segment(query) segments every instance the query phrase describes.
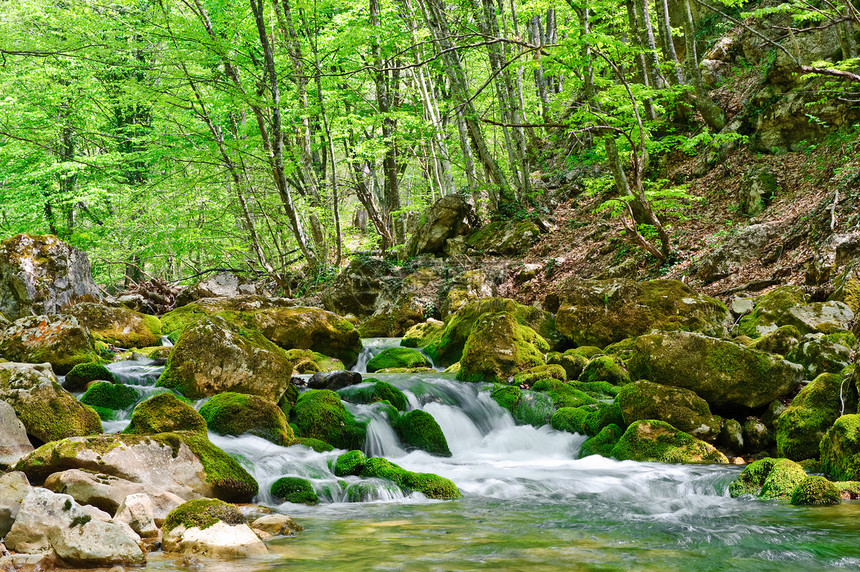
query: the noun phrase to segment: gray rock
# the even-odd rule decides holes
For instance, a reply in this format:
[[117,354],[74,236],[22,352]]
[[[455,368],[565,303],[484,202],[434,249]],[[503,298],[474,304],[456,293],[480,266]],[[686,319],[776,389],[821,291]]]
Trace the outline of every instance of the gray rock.
[[733,267],[739,266],[755,258],[760,257],[764,248],[781,232],[781,228],[776,224],[756,224],[743,229],[739,234],[727,240],[711,252],[703,256],[699,261],[697,276],[706,282],[712,282],[729,276]]
[[0,538],[3,538],[10,530],[19,510],[22,501],[32,489],[25,474],[18,471],[14,471],[0,475]]
[[467,234],[471,228],[471,223],[476,218],[473,209],[461,195],[448,195],[440,199],[429,208],[423,216],[425,221],[413,235],[407,246],[407,251],[410,256],[426,253],[441,254],[446,244],[447,240],[459,235]]
[[28,438],[25,426],[18,418],[14,410],[6,401],[0,400],[0,468],[9,466],[13,464],[26,454],[34,450]]
[[119,507],[114,518],[114,522],[122,522],[126,524],[136,533],[140,536],[146,538],[158,537],[159,531],[155,521],[155,511],[152,500],[149,495],[142,493],[136,493],[127,496]]
[[169,512],[184,502],[182,497],[149,483],[135,482],[112,475],[99,472],[93,472],[77,469],[69,469],[49,476],[44,483],[45,488],[71,495],[78,503],[93,505],[111,514],[118,514],[123,503],[132,495],[146,495],[149,500],[153,519],[158,523],[163,522]]
[[467,242],[474,248],[489,254],[508,255],[515,255],[528,249],[537,241],[542,231],[538,225],[530,221],[505,220],[493,222],[470,236]]
[[845,330],[849,329],[854,318],[854,312],[845,303],[836,301],[821,303],[814,303],[788,308],[785,324],[794,325],[802,333],[820,332],[829,333],[839,330]]
[[823,373],[838,373],[851,363],[851,350],[844,346],[826,339],[820,335],[807,335],[802,339],[800,344],[794,347],[786,356],[786,360],[803,365],[805,378],[811,380],[816,378]]
[[12,528],[4,540],[8,548],[17,552],[38,553],[53,551],[66,563],[75,566],[141,565],[145,563],[145,556],[127,527],[93,518],[68,495],[59,494],[43,489],[33,489],[24,499]]
[[177,297],[175,306],[180,307],[202,298],[217,297],[227,297],[267,295],[267,293],[255,283],[240,275],[229,272],[219,272],[202,280],[183,290]]
[[259,534],[261,532],[271,536],[277,536],[282,535],[287,536],[291,536],[298,532],[302,531],[303,527],[296,523],[291,517],[280,514],[272,514],[260,517],[253,521],[250,525],[253,530]]
[[753,298],[743,297],[734,297],[730,304],[730,310],[735,317],[740,317],[754,310],[755,302]]
[[56,313],[78,301],[92,301],[101,299],[100,292],[92,277],[89,263],[85,254],[53,236],[38,236],[19,234],[0,243],[0,312],[11,320],[34,314],[49,314]]
[[168,553],[181,553],[213,558],[240,558],[264,555],[268,553],[266,546],[247,524],[232,525],[220,521],[202,530],[196,526],[188,529],[181,525],[172,529],[163,536],[163,550]]
[[[444,318],[455,313],[471,301],[482,298],[492,297],[498,294],[497,285],[505,279],[500,276],[493,276],[485,269],[473,269],[465,272],[454,278],[452,285],[447,294],[441,310],[441,316]],[[534,270],[535,274],[541,265],[526,265],[529,269],[523,271],[529,273]]]
[[333,391],[361,383],[362,377],[360,373],[343,370],[339,371],[327,372],[318,372],[314,374],[308,382],[309,389],[328,389]]
[[750,168],[743,176],[740,182],[738,193],[738,201],[743,213],[750,216],[758,216],[769,205],[779,188],[777,177],[770,169]]
[[91,334],[75,317],[67,315],[40,315],[21,318],[4,328],[0,334],[0,353],[6,360],[30,363],[39,363],[50,362],[57,375],[64,375],[76,365],[81,363],[97,361],[98,357]]

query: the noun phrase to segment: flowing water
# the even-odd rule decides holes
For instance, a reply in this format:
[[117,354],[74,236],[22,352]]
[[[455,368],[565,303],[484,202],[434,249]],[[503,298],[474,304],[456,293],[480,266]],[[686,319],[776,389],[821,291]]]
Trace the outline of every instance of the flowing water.
[[[516,426],[508,412],[497,405],[479,385],[455,382],[450,374],[375,374],[406,392],[411,408],[424,409],[438,421],[448,441],[453,457],[441,458],[404,450],[377,406],[348,405],[354,414],[370,421],[365,452],[383,456],[412,471],[437,473],[454,481],[464,495],[457,501],[431,501],[418,494],[407,495],[386,481],[335,477],[330,468],[339,452],[318,453],[302,446],[280,447],[259,438],[209,435],[213,442],[241,460],[261,485],[258,501],[292,516],[306,528],[299,536],[269,541],[269,558],[205,564],[209,571],[306,570],[712,570],[819,570],[860,568],[860,504],[850,502],[834,507],[799,508],[784,503],[729,498],[727,488],[740,469],[736,467],[667,465],[653,463],[619,462],[597,456],[576,460],[583,437],[542,427]],[[269,485],[282,476],[300,476],[311,480],[322,501],[317,507],[278,503],[268,492]],[[154,552],[145,570],[183,569],[179,559]],[[371,339],[356,369],[362,370],[370,355],[396,342]],[[117,431],[125,422],[116,421],[110,428]],[[114,365],[116,372],[132,366]],[[151,380],[142,385],[151,392]]]

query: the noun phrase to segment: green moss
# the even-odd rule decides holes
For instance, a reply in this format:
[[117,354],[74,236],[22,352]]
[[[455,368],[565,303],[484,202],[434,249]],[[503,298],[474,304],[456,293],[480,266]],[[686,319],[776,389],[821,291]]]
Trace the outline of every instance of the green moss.
[[605,428],[612,425],[622,428],[626,428],[628,424],[625,421],[620,406],[616,403],[609,404],[603,403],[598,403],[584,406],[582,407],[589,411],[583,423],[583,429],[586,435],[595,436]]
[[384,369],[397,368],[431,367],[431,361],[415,349],[404,347],[394,347],[385,349],[371,359],[367,364],[367,371],[371,373]]
[[206,421],[194,408],[180,400],[173,393],[165,392],[153,396],[137,405],[132,413],[131,420],[123,433],[140,435],[164,433],[178,431],[190,431],[206,433],[207,429]]
[[860,481],[838,481],[833,483],[840,492],[843,497],[854,500],[860,499]]
[[408,407],[408,400],[405,394],[400,390],[386,382],[380,381],[374,378],[366,378],[363,383],[357,386],[350,386],[336,391],[343,400],[353,403],[367,404],[382,401],[386,401],[400,411],[405,411]]
[[336,476],[341,477],[360,474],[367,460],[367,458],[363,452],[358,450],[353,450],[338,456],[335,463],[334,472]]
[[736,497],[745,494],[750,494],[765,499],[789,499],[796,486],[807,477],[806,473],[800,465],[788,459],[781,459],[765,458],[754,462],[746,467],[735,481],[730,484],[729,491],[732,497]]
[[841,501],[841,496],[839,488],[825,478],[820,476],[807,476],[804,480],[799,483],[793,491],[790,498],[791,504],[804,506],[811,505],[826,505],[839,504]]
[[590,360],[579,377],[579,381],[586,382],[596,382],[603,381],[608,382],[613,385],[623,385],[631,382],[630,376],[619,359],[613,356],[605,355],[600,355]]
[[217,499],[200,498],[188,501],[182,504],[169,513],[165,519],[162,530],[162,534],[166,535],[175,528],[181,526],[186,529],[197,528],[204,530],[219,522],[224,522],[230,525],[238,525],[243,524],[247,521],[237,507]]
[[596,403],[596,400],[584,393],[561,381],[552,379],[544,379],[537,382],[532,388],[532,390],[546,393],[552,400],[554,404],[557,408],[568,407],[576,407]]
[[216,497],[232,502],[249,502],[258,493],[258,485],[254,478],[234,459],[209,441],[205,434],[183,431],[166,435],[178,435],[181,441],[185,443],[200,460],[206,474],[206,482],[213,486]]
[[809,298],[801,286],[785,286],[774,290],[757,298],[754,310],[749,314],[742,317],[739,323],[738,330],[741,335],[746,335],[752,338],[757,338],[764,334],[777,329],[778,326],[783,325],[790,308],[807,303]]
[[826,432],[833,424],[843,411],[850,413],[856,413],[858,400],[854,386],[840,375],[824,373],[806,385],[792,401],[790,405],[774,422],[778,455],[795,460],[812,459],[819,457],[819,443]]
[[676,428],[708,441],[714,442],[722,429],[720,419],[712,414],[706,401],[688,389],[662,385],[645,380],[639,380],[622,388],[618,395],[617,401],[623,413],[623,418],[626,424],[645,419],[658,419],[666,422]]
[[283,411],[274,403],[257,396],[230,392],[226,392],[212,397],[201,408],[199,412],[210,430],[221,435],[241,435],[246,433],[260,437],[279,445],[288,445],[293,441],[294,437]]
[[347,411],[337,394],[329,390],[308,390],[300,395],[293,410],[294,420],[300,431],[299,435],[303,437],[310,437],[322,440],[336,447],[349,450],[362,448],[366,434],[366,425],[355,420],[351,413]]
[[767,477],[777,460],[772,458],[767,457],[756,461],[746,466],[739,476],[730,484],[729,491],[732,497],[736,497],[747,494],[758,496]]
[[610,424],[605,427],[596,435],[586,440],[581,447],[579,453],[578,458],[584,458],[591,455],[600,455],[606,457],[611,456],[612,450],[620,439],[624,431],[622,428],[614,424]]
[[604,350],[596,346],[585,345],[566,351],[565,354],[571,353],[577,355],[584,357],[588,360],[592,360],[594,357],[605,353]]
[[451,453],[446,439],[440,427],[431,414],[421,410],[413,410],[401,416],[392,423],[393,428],[401,439],[406,445],[420,449],[437,456],[450,457]]
[[763,351],[784,356],[799,344],[802,335],[798,329],[792,325],[786,325],[764,335],[753,342],[750,347]]
[[508,410],[518,425],[531,425],[535,427],[541,427],[549,422],[554,412],[555,407],[551,399],[545,394],[528,390],[524,391],[516,386],[509,386],[497,383],[492,389],[491,396],[500,406]]
[[334,450],[333,446],[325,442],[318,439],[306,437],[295,438],[294,443],[305,446],[317,452],[322,453]]
[[517,386],[497,384],[491,392],[491,397],[502,407],[511,412],[515,410],[522,396],[522,390]]
[[547,356],[547,363],[550,365],[560,365],[565,371],[566,379],[573,380],[578,378],[588,363],[589,359],[573,352],[575,350],[569,350],[564,353],[556,352],[550,352]]
[[606,381],[592,382],[569,381],[568,386],[574,389],[581,391],[594,398],[599,400],[614,399],[620,391],[621,387],[613,385]]
[[438,347],[445,329],[445,323],[438,320],[429,320],[426,322],[414,325],[406,332],[401,341],[401,346],[413,348],[423,349],[428,356],[435,360],[438,355]]
[[104,365],[97,363],[90,362],[76,365],[69,372],[65,377],[64,386],[71,391],[77,391],[82,390],[92,381],[99,380],[115,382],[114,376]]
[[513,383],[519,385],[530,387],[536,382],[542,379],[554,379],[562,381],[567,381],[567,373],[562,365],[552,364],[533,367],[523,372],[516,373],[513,378]]
[[550,422],[551,428],[561,431],[566,431],[572,433],[585,434],[583,426],[585,420],[589,413],[587,409],[583,407],[564,407],[558,409],[553,415]]
[[140,392],[135,388],[121,384],[116,384],[105,381],[100,381],[92,384],[81,397],[80,401],[85,404],[95,407],[118,411],[127,409],[136,403],[140,397]]
[[495,382],[505,382],[513,375],[525,369],[545,364],[544,355],[549,349],[548,342],[530,327],[519,324],[513,314],[501,312],[493,314],[484,314],[477,319],[464,346],[457,379],[461,381],[478,382],[482,381]]
[[310,481],[297,477],[281,477],[272,484],[270,491],[273,496],[284,501],[299,504],[315,505],[319,503],[319,499]]
[[343,370],[345,369],[343,362],[339,360],[314,351],[303,349],[291,349],[285,351],[286,358],[291,362],[296,373],[302,374],[306,373],[327,372]]
[[728,463],[726,457],[710,445],[676,429],[667,423],[656,420],[643,420],[631,424],[611,452],[611,456],[619,460],[629,460],[674,463]]
[[839,417],[821,440],[819,448],[821,456],[822,469],[828,476],[835,480],[844,481],[860,480],[860,415],[852,414]]
[[29,435],[44,443],[74,436],[84,436],[102,433],[103,429],[99,415],[93,408],[76,400],[69,392],[60,387],[58,383],[52,382],[52,384],[34,388],[26,392],[8,393],[4,398],[13,408],[17,416],[24,425]]
[[118,412],[115,410],[98,406],[89,405],[98,415],[102,421],[110,421],[117,420],[118,416]]
[[379,478],[392,481],[402,489],[419,491],[429,498],[438,499],[448,499],[459,498],[461,494],[454,483],[440,476],[428,473],[414,473],[406,470],[381,457],[376,457],[367,460],[359,475],[364,478]]

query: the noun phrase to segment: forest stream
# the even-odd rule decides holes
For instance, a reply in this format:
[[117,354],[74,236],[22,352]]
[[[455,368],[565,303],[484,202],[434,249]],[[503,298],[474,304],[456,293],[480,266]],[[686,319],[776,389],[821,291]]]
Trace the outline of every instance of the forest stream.
[[[359,419],[370,419],[365,454],[385,457],[408,470],[435,473],[453,480],[464,496],[454,501],[429,501],[418,492],[407,496],[389,481],[335,476],[331,468],[340,451],[319,453],[300,445],[285,448],[253,436],[227,437],[209,433],[210,440],[239,460],[261,485],[257,502],[294,517],[306,529],[299,536],[269,540],[270,554],[264,558],[206,563],[206,570],[486,570],[732,570],[855,569],[860,567],[860,504],[850,501],[836,507],[794,507],[785,502],[730,497],[726,489],[741,467],[713,465],[675,465],[614,460],[598,456],[575,459],[585,437],[543,427],[517,426],[508,412],[494,402],[480,384],[457,383],[450,374],[376,374],[407,394],[410,409],[421,409],[433,415],[447,438],[453,456],[447,459],[420,451],[406,452],[376,407],[346,404]],[[283,475],[309,478],[322,502],[317,507],[279,502],[268,493],[270,485]],[[118,362],[109,366],[118,378],[151,393],[161,367],[135,362]],[[149,553],[146,571],[185,569],[181,556]],[[369,339],[355,369],[361,373],[371,355],[398,343],[398,339]],[[120,431],[128,420],[105,423],[107,431]]]

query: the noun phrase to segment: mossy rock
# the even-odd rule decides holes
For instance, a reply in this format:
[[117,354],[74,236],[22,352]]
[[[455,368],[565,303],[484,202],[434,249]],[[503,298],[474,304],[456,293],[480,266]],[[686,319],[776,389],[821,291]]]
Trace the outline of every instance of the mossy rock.
[[548,343],[533,329],[518,322],[513,314],[503,312],[494,314],[483,314],[475,323],[464,347],[457,379],[461,381],[485,381],[489,382],[506,381],[516,373],[535,366],[545,365],[544,356],[550,348]]
[[564,431],[572,433],[585,434],[584,425],[585,420],[589,413],[587,409],[583,407],[564,407],[558,409],[552,416],[550,423],[551,427],[559,431]]
[[786,360],[803,365],[806,379],[813,379],[823,373],[838,373],[851,363],[851,350],[847,347],[833,342],[823,337],[806,337],[786,356]]
[[379,478],[391,481],[401,488],[407,491],[414,490],[420,492],[430,499],[453,499],[458,498],[462,495],[455,484],[450,480],[434,474],[426,473],[416,473],[408,471],[397,465],[381,457],[367,459],[360,473],[361,478]]
[[860,314],[860,256],[856,256],[848,262],[840,273],[833,281],[834,291],[828,299],[843,302],[856,314]]
[[132,413],[129,425],[124,429],[123,433],[127,434],[148,435],[181,431],[197,432],[206,435],[207,425],[203,417],[192,407],[176,397],[173,393],[166,392],[157,394],[138,404]]
[[448,318],[445,330],[437,343],[430,343],[421,349],[437,364],[447,366],[460,361],[464,353],[466,343],[479,318],[487,314],[497,314],[502,313],[511,315],[518,324],[529,327],[551,345],[556,345],[561,339],[555,328],[555,318],[551,313],[529,306],[522,305],[510,299],[493,297],[472,301]]
[[173,389],[192,399],[197,399],[228,391],[258,395],[267,399],[277,402],[286,390],[293,371],[292,363],[285,357],[285,352],[257,331],[241,328],[216,315],[202,318],[184,331],[167,361],[165,368],[157,382],[157,386]]
[[292,443],[294,439],[292,430],[289,426],[285,414],[275,403],[257,396],[230,392],[226,392],[212,397],[203,405],[199,411],[210,431],[224,435],[241,435],[246,433],[266,439],[278,445],[286,446]]
[[415,349],[404,347],[386,348],[367,362],[367,372],[373,373],[383,369],[396,368],[407,368],[428,367],[432,366],[430,360]]
[[37,443],[43,443],[74,436],[94,435],[103,432],[100,416],[94,409],[80,402],[70,393],[60,386],[49,364],[26,364],[11,362],[0,363],[0,399],[5,400],[15,411],[18,418],[24,425],[31,440]]
[[631,382],[630,375],[625,368],[622,362],[617,357],[606,355],[600,355],[590,360],[577,380],[587,383],[605,381],[613,385],[624,385]]
[[403,392],[389,383],[372,378],[366,378],[363,383],[357,386],[351,386],[338,390],[337,393],[342,399],[351,403],[366,404],[381,401],[386,401],[399,411],[406,411],[408,407],[408,399]]
[[50,315],[33,316],[21,318],[6,326],[0,333],[0,353],[4,358],[14,362],[33,363],[50,363],[55,373],[60,376],[68,373],[74,366],[84,363],[100,363],[100,357],[90,333],[74,316],[54,314]]
[[617,396],[622,387],[612,385],[608,382],[603,381],[593,382],[569,381],[568,384],[571,388],[581,391],[594,398],[600,400],[612,400]]
[[834,480],[843,481],[860,480],[860,414],[850,414],[839,417],[825,434],[821,441],[819,446],[822,469],[825,474]]
[[818,458],[820,442],[826,432],[840,416],[842,412],[857,413],[858,399],[855,387],[841,375],[826,373],[821,375],[804,387],[787,408],[776,420],[774,424],[777,449],[778,454],[797,461]]
[[[168,491],[177,491],[177,487],[189,489],[182,493],[217,498],[230,502],[249,502],[258,493],[258,485],[251,475],[234,459],[209,441],[204,432],[180,431],[150,435],[128,434],[108,434],[86,437],[73,437],[46,443],[16,463],[15,469],[24,472],[32,483],[40,483],[51,474],[70,469],[79,469],[93,471],[153,485]],[[158,463],[159,472],[154,472],[152,463]],[[195,474],[202,465],[203,472]]]
[[596,400],[585,393],[559,380],[551,379],[542,379],[532,386],[533,391],[546,393],[552,400],[554,404],[557,408],[568,407],[576,407],[596,403]]
[[94,408],[102,408],[114,411],[122,411],[128,409],[140,399],[140,391],[132,387],[122,384],[116,384],[105,381],[98,381],[90,385],[80,399],[81,402]]
[[697,332],[712,336],[722,336],[724,332],[723,322],[727,312],[725,305],[716,299],[697,293],[681,282],[674,280],[656,280],[645,282],[623,279],[599,280],[583,280],[571,279],[559,288],[558,296],[561,301],[556,319],[558,331],[576,346],[596,345],[602,348],[627,338],[638,336],[655,329]]
[[[332,451],[336,448],[325,442],[318,439],[307,437],[294,438],[294,444],[305,446],[319,453],[323,453]],[[292,424],[289,428],[293,429]]]
[[789,499],[795,488],[807,477],[806,473],[800,465],[788,459],[776,459],[767,457],[747,465],[735,481],[730,484],[729,491],[732,497],[748,494],[764,499]]
[[783,356],[788,355],[793,349],[799,345],[802,335],[798,329],[792,325],[784,325],[758,338],[750,344],[751,348]]
[[835,484],[820,476],[808,476],[799,483],[793,491],[790,498],[791,504],[802,506],[839,504],[841,501],[841,492]]
[[591,345],[584,345],[572,349],[566,350],[564,354],[569,354],[578,355],[583,357],[590,361],[591,360],[596,357],[607,353],[599,347]]
[[323,354],[309,350],[295,349],[285,351],[285,355],[292,364],[295,372],[300,374],[338,371],[346,369],[343,362],[335,358],[328,357]]
[[467,243],[477,250],[489,253],[509,256],[521,253],[530,247],[540,236],[541,230],[534,222],[527,220],[506,219],[492,222],[468,237]]
[[89,362],[76,365],[66,374],[63,386],[70,391],[83,391],[90,382],[97,380],[115,382],[115,377],[105,366],[99,363]]
[[451,453],[446,439],[440,427],[432,415],[422,410],[413,410],[397,418],[392,424],[393,428],[403,442],[408,446],[423,450],[431,454],[444,457],[450,457]]
[[611,456],[619,460],[628,460],[669,463],[728,463],[728,459],[711,445],[677,429],[662,421],[654,420],[642,420],[631,424],[611,452]]
[[566,379],[574,380],[578,378],[588,363],[589,359],[572,351],[574,350],[569,350],[563,353],[557,352],[550,352],[547,356],[547,365],[560,365],[565,371]]
[[567,381],[567,375],[565,369],[560,365],[548,364],[534,367],[522,372],[515,374],[513,378],[513,383],[517,385],[522,385],[530,387],[536,382],[542,379],[554,379],[563,381]]
[[659,380],[661,384],[690,389],[707,401],[711,408],[736,409],[745,410],[759,408],[795,390],[802,379],[802,368],[768,353],[752,349],[727,341],[698,334],[682,332],[666,332],[639,336],[627,365],[630,375],[637,379]]
[[581,408],[588,412],[583,422],[583,429],[584,433],[590,436],[595,436],[606,427],[613,425],[620,427],[623,431],[628,425],[623,416],[620,406],[616,403],[606,403],[598,402],[598,403],[582,406]]
[[410,348],[423,349],[429,346],[437,348],[444,332],[446,327],[443,321],[431,318],[425,322],[417,324],[408,329],[401,341],[401,346]]
[[623,417],[626,424],[648,419],[656,419],[667,422],[674,427],[703,440],[713,443],[720,434],[721,422],[719,417],[712,415],[708,403],[691,390],[663,385],[643,380],[622,387],[618,394],[617,401],[623,413]]
[[541,427],[547,424],[555,411],[555,407],[551,399],[545,394],[538,392],[522,390],[517,386],[512,386],[501,384],[496,384],[491,391],[491,397],[502,407],[509,411],[517,425],[531,425],[535,427]]
[[162,529],[162,534],[167,534],[175,528],[181,526],[186,529],[197,528],[204,530],[220,522],[224,522],[230,525],[237,525],[246,523],[246,519],[237,507],[217,499],[200,498],[187,501],[173,510],[166,516]]
[[360,474],[367,460],[367,458],[363,452],[359,450],[352,450],[338,456],[335,462],[333,471],[336,476],[341,477]]
[[270,491],[273,496],[278,499],[284,501],[298,504],[315,505],[319,503],[319,499],[310,481],[297,477],[281,477],[272,484]]
[[610,424],[602,429],[598,434],[586,440],[581,447],[578,456],[581,459],[593,455],[599,455],[605,457],[610,457],[614,448],[624,432],[622,428],[614,424]]
[[337,394],[329,390],[309,390],[300,394],[293,411],[294,422],[299,429],[299,436],[319,439],[337,448],[349,450],[354,449],[361,449],[366,436],[366,425],[355,420],[352,414],[347,411]]
[[740,334],[755,338],[776,330],[779,326],[788,325],[789,309],[806,304],[810,299],[801,286],[783,286],[756,298],[755,306],[752,312],[742,317],[739,323],[738,330]]
[[117,306],[109,306],[93,303],[80,303],[68,309],[66,313],[75,316],[81,324],[87,328],[96,340],[115,345],[124,348],[134,348],[154,346],[160,344],[162,335],[161,323],[157,317],[140,313],[125,307]]
[[840,492],[843,498],[854,500],[860,499],[860,481],[838,481],[833,483]]

